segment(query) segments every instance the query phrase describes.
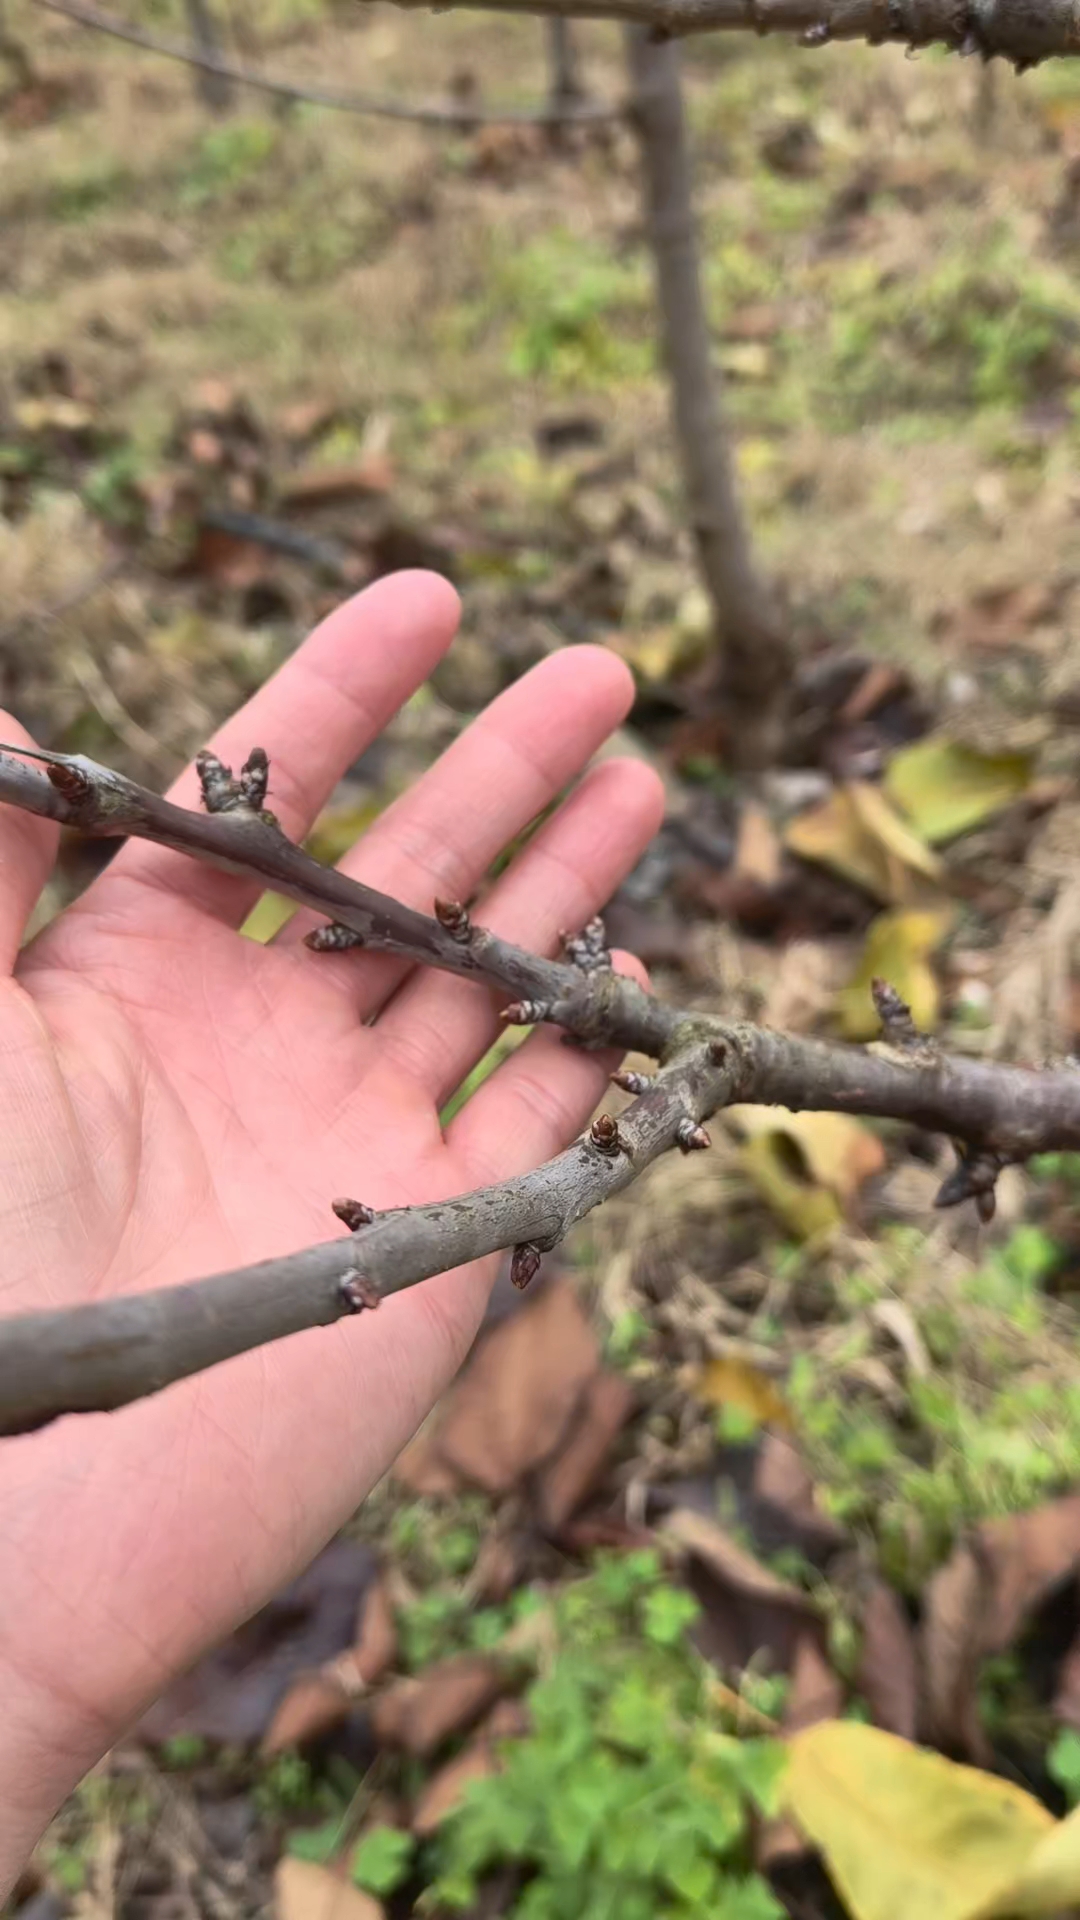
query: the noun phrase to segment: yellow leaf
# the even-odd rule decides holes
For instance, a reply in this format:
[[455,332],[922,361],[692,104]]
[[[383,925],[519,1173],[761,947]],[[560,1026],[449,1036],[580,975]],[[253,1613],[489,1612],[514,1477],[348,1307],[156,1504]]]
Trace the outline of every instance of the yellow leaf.
[[950,913],[908,910],[883,913],[871,924],[855,974],[838,999],[840,1026],[845,1038],[864,1041],[879,1036],[880,1025],[871,997],[871,981],[878,976],[895,988],[911,1009],[917,1028],[930,1033],[937,1022],[940,998],[938,984],[927,960],[948,931],[951,921]]
[[1044,1916],[1074,1909],[1080,1902],[1080,1812],[1079,1808],[1049,1832],[1036,1845],[1016,1880],[995,1895],[971,1920],[1027,1920],[1029,1916]]
[[733,377],[751,380],[761,380],[769,377],[773,363],[771,351],[766,343],[759,341],[730,341],[721,346],[719,358],[724,372]]
[[358,804],[341,805],[324,809],[317,819],[305,841],[305,848],[316,859],[327,865],[335,865],[355,843],[384,809],[389,796],[377,795]]
[[265,892],[260,898],[247,917],[240,930],[244,936],[260,943],[268,943],[297,911],[296,902],[272,892]]
[[767,1375],[750,1363],[735,1357],[721,1357],[709,1361],[696,1376],[692,1389],[696,1397],[709,1406],[730,1408],[742,1413],[755,1423],[790,1430],[792,1423],[791,1415],[783,1398]]
[[895,812],[880,791],[867,783],[855,782],[835,790],[823,803],[791,820],[784,835],[787,846],[798,855],[826,865],[886,903],[913,904],[926,893],[926,881],[939,879],[940,862]]
[[788,1804],[800,1827],[823,1853],[829,1872],[854,1920],[986,1920],[1003,1912],[1044,1913],[1046,1908],[1001,1909],[996,1903],[1002,1892],[1014,1886],[1055,1822],[1040,1802],[1005,1780],[955,1763],[876,1728],[850,1722],[826,1721],[806,1729],[790,1742],[790,1764],[784,1781]]
[[838,788],[821,804],[798,815],[788,824],[783,838],[793,853],[827,866],[880,899],[889,900],[891,877],[884,848],[864,829],[847,789]]
[[866,782],[852,782],[848,789],[856,814],[864,828],[877,839],[886,850],[911,869],[935,880],[941,877],[942,863],[905,823],[890,805],[880,788]]
[[780,1136],[788,1143],[789,1158],[801,1176],[832,1192],[844,1206],[851,1202],[863,1182],[884,1167],[884,1151],[880,1139],[862,1123],[846,1115],[823,1112],[792,1112],[782,1107],[740,1105],[729,1109],[730,1116],[747,1137]]
[[762,1197],[799,1241],[826,1239],[838,1225],[864,1179],[881,1168],[884,1158],[881,1142],[860,1123],[846,1116],[823,1113],[792,1113],[783,1108],[740,1106],[730,1109],[730,1118],[746,1137],[742,1150],[743,1164]]
[[886,791],[926,841],[937,844],[969,830],[1019,797],[1031,783],[1035,755],[1022,752],[987,753],[938,736],[912,746],[895,755],[889,766],[885,781]]

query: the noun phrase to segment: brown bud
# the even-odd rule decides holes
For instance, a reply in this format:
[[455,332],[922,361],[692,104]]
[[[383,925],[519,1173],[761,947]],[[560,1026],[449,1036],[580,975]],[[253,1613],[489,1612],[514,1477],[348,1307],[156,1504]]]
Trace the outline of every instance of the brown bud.
[[621,1070],[611,1075],[611,1082],[630,1095],[639,1096],[648,1091],[654,1083],[652,1076],[629,1070]]
[[349,1198],[339,1198],[331,1202],[332,1212],[353,1232],[364,1226],[369,1225],[376,1219],[375,1210],[363,1203]]
[[518,1245],[513,1249],[510,1275],[513,1285],[520,1290],[524,1290],[535,1276],[542,1263],[542,1251],[535,1243],[527,1242]]
[[256,812],[261,811],[265,804],[269,775],[269,757],[262,747],[254,747],[242,767],[237,786],[237,804]]
[[93,789],[91,780],[83,770],[72,764],[50,762],[45,764],[46,777],[62,796],[71,803],[76,805],[84,802],[91,796]]
[[897,991],[881,977],[875,977],[871,983],[871,996],[881,1024],[883,1038],[891,1045],[903,1049],[912,1049],[919,1046],[922,1037],[914,1022],[910,1008]]
[[548,1018],[551,1010],[550,1003],[526,1000],[511,1004],[502,1010],[501,1019],[508,1024],[525,1025],[539,1024]]
[[235,791],[232,769],[221,761],[219,757],[208,749],[203,749],[196,756],[195,765],[200,784],[202,801],[207,812],[214,813],[225,811],[234,797]]
[[454,940],[462,944],[467,944],[471,937],[472,929],[468,912],[463,903],[436,898],[434,904],[435,917]]
[[365,937],[340,923],[331,922],[308,933],[304,938],[304,945],[314,952],[335,952],[364,947]]
[[711,1145],[711,1138],[705,1128],[689,1118],[685,1118],[679,1122],[676,1132],[676,1142],[682,1152],[687,1153],[694,1151],[708,1149]]
[[338,1290],[350,1313],[357,1313],[367,1310],[374,1310],[379,1306],[381,1297],[375,1283],[361,1275],[350,1273],[342,1276],[338,1284]]
[[606,1156],[613,1157],[619,1153],[624,1144],[620,1135],[617,1123],[611,1115],[602,1112],[593,1122],[590,1132],[590,1141],[597,1150]]

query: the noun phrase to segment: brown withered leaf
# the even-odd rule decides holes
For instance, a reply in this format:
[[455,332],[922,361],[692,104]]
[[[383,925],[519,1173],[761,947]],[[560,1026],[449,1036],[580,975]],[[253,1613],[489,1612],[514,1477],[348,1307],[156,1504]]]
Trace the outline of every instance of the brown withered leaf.
[[926,1598],[921,1641],[929,1730],[934,1738],[985,1762],[990,1748],[978,1722],[976,1687],[980,1666],[987,1657],[1003,1652],[1013,1643],[1028,1617],[1048,1594],[1080,1569],[1080,1497],[1077,1493],[1032,1511],[983,1522],[973,1529],[930,1583]]
[[684,1506],[666,1516],[660,1537],[682,1549],[688,1559],[684,1577],[704,1609],[697,1635],[708,1658],[725,1668],[743,1668],[754,1655],[765,1656],[772,1671],[789,1672],[801,1639],[809,1632],[820,1631],[815,1610],[808,1595],[771,1573],[711,1519]]
[[599,1365],[596,1339],[569,1283],[558,1278],[549,1283],[533,1304],[497,1326],[479,1347],[451,1394],[435,1436],[436,1457],[463,1482],[493,1494],[509,1491],[558,1449]]
[[261,1740],[286,1692],[297,1677],[318,1668],[352,1644],[360,1595],[376,1574],[376,1563],[369,1549],[357,1542],[337,1540],[315,1559],[310,1567],[216,1649],[187,1672],[152,1706],[139,1725],[140,1736],[153,1744],[181,1731],[231,1745],[242,1745]]
[[963,605],[942,615],[934,627],[951,643],[963,647],[998,649],[1019,644],[1035,628],[1053,617],[1060,608],[1064,584],[1032,579],[1024,581],[985,587],[977,592]]
[[[819,1632],[803,1632],[796,1643],[789,1687],[781,1728],[784,1737],[791,1738],[808,1727],[840,1716],[844,1701],[844,1688],[825,1657]],[[757,1867],[766,1870],[781,1862],[805,1856],[811,1851],[807,1841],[789,1819],[782,1815],[764,1823],[759,1833],[755,1851]]]
[[384,1920],[385,1908],[374,1897],[320,1864],[285,1854],[279,1862],[274,1879],[274,1920]]
[[347,1717],[351,1704],[350,1693],[340,1680],[324,1670],[315,1673],[298,1676],[278,1706],[260,1746],[262,1757],[269,1758],[291,1747],[299,1747],[316,1740],[337,1726]]
[[371,1718],[374,1735],[381,1745],[401,1748],[413,1756],[425,1757],[452,1735],[472,1725],[512,1683],[513,1673],[507,1662],[492,1654],[477,1653],[455,1656],[431,1666],[420,1675],[397,1681],[371,1702]]
[[767,1520],[771,1545],[795,1547],[816,1562],[825,1558],[845,1542],[844,1529],[819,1506],[814,1480],[794,1440],[781,1432],[764,1433],[755,1461],[752,1489],[757,1527]]
[[427,1838],[457,1806],[468,1787],[475,1780],[486,1778],[499,1771],[502,1764],[499,1749],[501,1741],[523,1737],[529,1730],[528,1716],[519,1701],[506,1700],[498,1703],[465,1749],[429,1778],[417,1800],[411,1822],[412,1831],[419,1838]]
[[374,1685],[394,1662],[397,1651],[397,1636],[393,1610],[385,1579],[381,1578],[369,1587],[361,1602],[357,1621],[356,1640],[349,1656],[355,1667],[358,1681],[365,1686]]
[[474,1781],[491,1777],[498,1769],[498,1761],[489,1741],[478,1737],[459,1754],[449,1761],[428,1780],[415,1806],[412,1821],[412,1831],[420,1838],[429,1837],[460,1802],[466,1790]]
[[874,1724],[907,1739],[916,1739],[918,1703],[918,1681],[915,1642],[911,1624],[895,1592],[882,1579],[873,1579],[863,1601],[860,1621],[862,1640],[855,1685],[868,1704]]
[[601,1371],[588,1384],[577,1416],[558,1453],[541,1469],[537,1490],[539,1513],[544,1526],[555,1530],[565,1523],[594,1488],[612,1449],[633,1409],[636,1394],[625,1377],[612,1371]]
[[287,507],[317,507],[359,497],[368,497],[389,492],[394,483],[394,470],[386,454],[371,454],[364,459],[343,465],[312,465],[288,477],[279,491],[280,502]]

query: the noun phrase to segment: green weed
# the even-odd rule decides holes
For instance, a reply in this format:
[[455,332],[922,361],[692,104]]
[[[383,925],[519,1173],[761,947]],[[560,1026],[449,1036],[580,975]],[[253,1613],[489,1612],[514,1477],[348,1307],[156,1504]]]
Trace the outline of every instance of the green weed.
[[[945,1557],[959,1529],[980,1519],[1031,1508],[1080,1476],[1080,1388],[1023,1358],[1027,1342],[1034,1350],[1050,1344],[1042,1287],[1060,1260],[1059,1248],[1040,1228],[1024,1224],[959,1287],[955,1300],[936,1300],[919,1317],[920,1330],[934,1368],[925,1378],[911,1379],[903,1417],[833,1381],[869,1351],[870,1335],[865,1319],[854,1326],[842,1352],[833,1351],[828,1370],[809,1353],[798,1356],[787,1379],[787,1397],[827,1508],[849,1528],[875,1533],[885,1571],[901,1587],[914,1588]],[[873,1300],[873,1277],[865,1274],[840,1281],[837,1297],[847,1311]],[[970,1358],[974,1336],[977,1365]]]
[[511,318],[507,365],[512,375],[528,377],[546,376],[565,386],[648,372],[652,362],[652,348],[644,322],[648,301],[644,259],[625,262],[611,257],[597,243],[583,242],[564,230],[557,230],[528,245],[503,265],[496,279]]
[[729,1920],[779,1920],[782,1910],[764,1882],[749,1869],[748,1829],[752,1809],[775,1812],[783,1751],[773,1741],[737,1740],[725,1730],[710,1692],[708,1670],[686,1638],[696,1606],[688,1594],[665,1583],[656,1555],[642,1552],[600,1564],[593,1574],[564,1590],[553,1604],[557,1649],[550,1668],[528,1693],[531,1734],[506,1747],[502,1772],[476,1784],[442,1828],[423,1863],[428,1883],[420,1911],[473,1911],[485,1877],[504,1868],[517,1869],[525,1884],[513,1912],[523,1920],[560,1920],[572,1913],[594,1920],[686,1920],[722,1912]]
[[199,209],[257,179],[274,153],[281,137],[281,126],[268,118],[234,119],[205,133],[199,141],[192,159],[179,183],[180,205],[189,210]]
[[921,272],[884,275],[871,261],[857,260],[839,267],[830,262],[828,346],[816,404],[829,417],[849,426],[899,410],[955,413],[974,408],[1016,409],[1067,384],[1070,350],[1080,335],[1080,297],[1063,273],[1036,267],[1002,239],[979,256],[968,253],[949,256]]

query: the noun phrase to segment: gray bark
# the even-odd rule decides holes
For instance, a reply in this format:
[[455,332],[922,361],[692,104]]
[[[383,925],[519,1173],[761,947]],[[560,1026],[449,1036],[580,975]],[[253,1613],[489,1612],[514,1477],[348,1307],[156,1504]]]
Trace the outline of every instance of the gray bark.
[[720,687],[735,721],[734,736],[742,764],[766,764],[775,741],[780,706],[790,679],[791,656],[786,632],[770,590],[756,564],[738,496],[729,437],[721,409],[720,376],[714,362],[702,281],[692,193],[692,175],[676,43],[653,38],[648,28],[626,29],[632,113],[640,149],[647,228],[652,251],[661,341],[670,387],[671,414],[690,522],[701,573],[713,605],[720,651]]

